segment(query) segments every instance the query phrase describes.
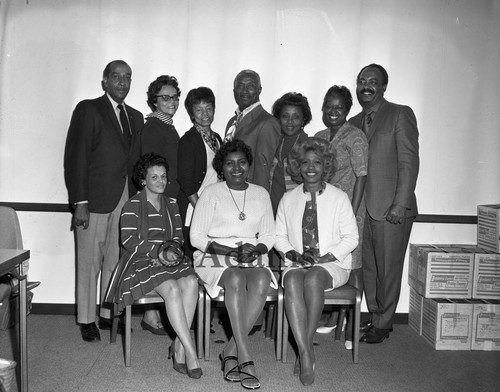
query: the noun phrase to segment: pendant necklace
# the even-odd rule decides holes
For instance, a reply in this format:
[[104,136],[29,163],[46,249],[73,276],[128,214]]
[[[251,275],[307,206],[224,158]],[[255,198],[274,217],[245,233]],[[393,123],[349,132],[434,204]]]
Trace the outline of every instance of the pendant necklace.
[[244,212],[246,200],[246,192],[248,187],[246,188],[245,189],[244,197],[243,208],[244,209],[240,210],[237,204],[230,188],[228,187],[229,192],[236,207],[239,212],[239,220],[243,221],[246,219],[246,215]]

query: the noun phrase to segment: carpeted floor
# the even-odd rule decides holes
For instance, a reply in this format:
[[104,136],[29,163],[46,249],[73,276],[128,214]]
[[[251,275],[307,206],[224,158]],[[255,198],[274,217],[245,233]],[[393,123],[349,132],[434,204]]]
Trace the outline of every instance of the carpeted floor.
[[[396,325],[389,339],[378,345],[361,344],[359,365],[353,364],[351,352],[345,349],[342,341],[333,341],[333,335],[316,335],[316,381],[312,387],[304,387],[292,373],[295,356],[290,347],[287,363],[276,362],[274,341],[265,339],[261,331],[250,337],[263,391],[340,391],[344,392],[413,391],[448,391],[461,392],[500,391],[500,352],[460,351],[436,351],[407,325]],[[88,392],[169,391],[243,391],[240,383],[229,383],[223,380],[218,356],[227,339],[221,324],[214,320],[215,334],[211,335],[211,361],[200,361],[204,374],[198,381],[173,371],[171,361],[167,361],[167,352],[171,339],[167,337],[153,335],[140,329],[140,317],[134,316],[132,320],[134,331],[132,335],[132,365],[129,369],[124,366],[122,342],[110,346],[108,336],[103,334],[102,342],[92,343],[83,342],[73,316],[30,315],[28,319],[29,337],[29,389],[33,392],[59,392],[84,391]],[[15,334],[11,331],[0,331],[0,357],[14,359],[12,343]]]

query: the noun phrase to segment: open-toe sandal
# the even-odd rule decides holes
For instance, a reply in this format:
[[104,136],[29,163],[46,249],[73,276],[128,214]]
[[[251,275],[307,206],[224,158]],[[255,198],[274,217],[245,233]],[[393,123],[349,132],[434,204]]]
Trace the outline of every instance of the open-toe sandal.
[[[257,377],[256,376],[244,371],[243,369],[248,366],[254,366],[254,361],[248,361],[239,365],[239,369],[240,379],[241,385],[246,389],[251,389],[251,390],[260,388],[260,383]],[[246,383],[250,381],[255,381],[258,383],[254,384],[252,384]]]
[[[220,355],[221,365],[221,369],[223,373],[223,377],[226,381],[231,382],[238,382],[240,381],[240,377],[238,359],[236,356],[224,356],[224,355],[223,351]],[[228,361],[235,361],[236,365],[228,370],[229,371],[225,372],[225,366]]]

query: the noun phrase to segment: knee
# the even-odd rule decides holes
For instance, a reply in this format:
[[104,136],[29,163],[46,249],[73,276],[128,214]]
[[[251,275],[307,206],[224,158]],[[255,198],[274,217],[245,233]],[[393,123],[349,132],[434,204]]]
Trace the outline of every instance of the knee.
[[162,292],[163,293],[165,297],[170,298],[180,297],[181,295],[181,289],[177,281],[172,279],[164,282],[157,288],[157,292],[159,292],[161,296]]
[[284,277],[283,283],[286,291],[293,291],[297,290],[301,288],[303,284],[303,278],[302,274],[295,273],[297,272],[295,271],[289,271]]
[[325,288],[325,277],[328,273],[324,270],[321,268],[313,268],[309,269],[304,278],[304,286],[307,287],[315,287],[320,288],[320,286],[323,291]]
[[236,268],[226,270],[226,275],[224,281],[224,289],[227,291],[240,291],[246,288],[246,278],[244,274]]
[[191,291],[196,291],[198,288],[198,281],[197,276],[193,274],[183,278],[179,280],[179,284],[183,287],[184,290]]

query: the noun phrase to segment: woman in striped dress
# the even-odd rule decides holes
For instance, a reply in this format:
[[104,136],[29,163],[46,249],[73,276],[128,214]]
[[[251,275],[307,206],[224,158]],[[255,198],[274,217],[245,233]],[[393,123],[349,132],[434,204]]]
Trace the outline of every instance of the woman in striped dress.
[[125,203],[120,221],[122,256],[112,277],[107,295],[107,301],[115,303],[119,312],[139,298],[153,290],[164,299],[167,316],[177,336],[170,347],[169,358],[173,355],[173,365],[175,370],[192,378],[199,378],[201,374],[194,344],[191,338],[190,329],[197,303],[198,281],[190,262],[182,250],[183,238],[181,220],[175,200],[167,197],[163,194],[167,181],[168,164],[162,156],[151,153],[142,156],[134,168],[134,181],[144,189]]

